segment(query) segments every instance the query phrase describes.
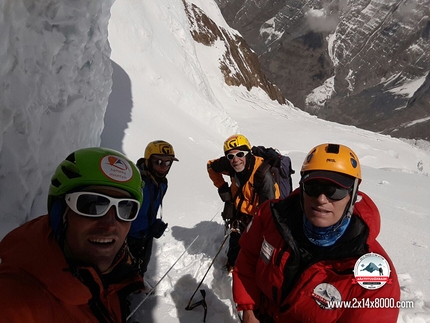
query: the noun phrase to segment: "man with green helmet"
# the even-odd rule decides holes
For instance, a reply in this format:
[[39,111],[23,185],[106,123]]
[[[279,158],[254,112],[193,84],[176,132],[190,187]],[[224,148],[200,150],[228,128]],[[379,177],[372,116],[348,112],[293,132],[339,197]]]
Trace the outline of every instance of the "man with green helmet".
[[137,216],[142,200],[142,182],[137,167],[118,151],[96,147],[77,150],[60,163],[52,177],[48,197],[48,213],[24,224],[7,235],[0,243],[0,306],[1,320],[7,322],[56,322],[125,322],[128,314],[127,295],[144,287],[138,274],[132,265],[132,258],[126,245],[126,238],[132,222]]

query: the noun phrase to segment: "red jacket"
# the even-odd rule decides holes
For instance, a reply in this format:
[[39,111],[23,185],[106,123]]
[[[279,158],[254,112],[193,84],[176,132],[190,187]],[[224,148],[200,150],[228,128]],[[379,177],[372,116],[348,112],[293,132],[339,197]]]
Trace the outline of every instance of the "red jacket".
[[[274,323],[315,322],[327,323],[334,322],[357,323],[378,321],[388,323],[397,321],[399,309],[387,308],[359,309],[329,308],[317,300],[321,294],[326,299],[351,301],[352,306],[363,300],[368,308],[371,302],[386,302],[389,306],[400,299],[400,289],[397,275],[393,264],[383,248],[376,240],[380,230],[380,217],[378,209],[371,199],[363,193],[359,192],[359,199],[354,208],[354,213],[344,239],[340,238],[332,247],[312,247],[302,232],[302,211],[300,205],[300,196],[297,191],[284,200],[271,200],[262,204],[247,231],[240,240],[241,248],[233,275],[233,294],[238,310],[252,309],[271,317]],[[370,252],[374,252],[384,257],[389,264],[391,271],[390,277],[392,281],[377,289],[368,290],[353,282],[355,265],[360,256]],[[277,221],[276,212],[283,220]],[[312,257],[304,250],[311,250]],[[285,226],[282,221],[290,225]],[[273,211],[274,208],[281,211]]]
[[[121,322],[125,322],[126,310],[125,305],[120,300],[119,293],[124,297],[130,293],[142,287],[142,281],[137,274],[124,276],[117,282],[104,286],[98,273],[92,267],[77,267],[76,271],[71,272],[59,244],[55,241],[53,232],[49,224],[49,216],[41,216],[29,222],[10,232],[0,243],[0,322],[35,323],[58,323]],[[98,304],[102,304],[107,309],[103,319],[98,319],[90,307],[90,302],[95,307],[102,308]],[[87,285],[92,285],[93,295]],[[99,303],[95,302],[96,297],[100,299]],[[112,281],[119,280],[111,277]]]

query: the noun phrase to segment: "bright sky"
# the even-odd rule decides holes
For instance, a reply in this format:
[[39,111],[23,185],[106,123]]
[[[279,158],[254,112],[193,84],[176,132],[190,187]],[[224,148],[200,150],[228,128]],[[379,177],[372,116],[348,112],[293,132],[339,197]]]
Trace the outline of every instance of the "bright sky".
[[[315,145],[326,142],[346,144],[356,152],[362,162],[363,178],[361,189],[375,201],[381,212],[382,224],[379,240],[393,260],[402,286],[402,300],[414,300],[415,309],[401,309],[398,322],[417,323],[430,322],[430,270],[428,265],[430,242],[428,231],[430,224],[429,198],[430,178],[430,153],[400,140],[351,127],[324,121],[309,115],[290,105],[281,105],[271,101],[264,92],[255,89],[250,92],[241,87],[228,87],[223,81],[217,61],[225,49],[219,41],[212,48],[195,43],[189,33],[189,25],[180,0],[146,1],[120,0],[113,4],[108,28],[113,66],[113,87],[104,121],[105,127],[101,136],[101,145],[122,151],[135,162],[142,155],[148,141],[159,139],[167,140],[173,145],[179,161],[173,165],[169,175],[169,186],[162,210],[163,219],[169,223],[169,230],[155,244],[147,279],[155,284],[164,276],[155,293],[143,303],[132,320],[155,323],[198,322],[203,321],[203,308],[198,307],[191,311],[185,310],[191,296],[206,272],[220,246],[224,236],[224,229],[220,214],[222,204],[206,172],[206,160],[221,156],[223,141],[231,134],[239,132],[247,136],[253,145],[263,145],[275,147],[292,158],[293,166],[297,171],[293,178],[294,186],[298,184],[300,167],[307,152]],[[32,142],[32,149],[28,149],[19,136],[3,135],[0,142],[6,147],[12,161],[36,159],[41,171],[23,173],[13,167],[6,176],[0,166],[3,187],[10,187],[13,193],[17,177],[28,192],[48,183],[39,176],[50,174],[64,155],[65,149],[96,142],[97,128],[86,127],[86,120],[95,117],[73,111],[73,103],[67,102],[65,111],[50,112],[42,123],[47,126],[34,129],[27,127],[28,134],[39,138]],[[231,278],[219,270],[226,261],[225,247],[216,259],[201,287],[206,290],[208,307],[207,323],[239,322],[235,315],[231,292]],[[16,212],[11,193],[2,190],[0,194],[2,206],[0,238],[28,218],[24,211]],[[30,218],[44,213],[47,189],[41,188],[30,204],[25,194],[14,193],[22,202],[33,206]],[[40,89],[39,84],[48,84],[49,76],[39,73],[37,82],[31,82],[30,92],[44,93],[54,103],[59,92]],[[193,1],[201,5],[218,23],[222,18],[213,0]],[[24,122],[33,117],[31,100],[24,98],[22,107]],[[67,67],[85,58],[62,54],[62,60]],[[62,118],[69,118],[77,122],[61,123],[61,130],[49,125]],[[73,142],[53,139],[56,133],[80,139]],[[82,83],[68,82],[70,92],[82,91]],[[103,72],[96,70],[96,75],[88,74],[93,85],[106,79],[96,76]],[[23,121],[13,117],[7,125],[17,130]],[[15,46],[21,60],[29,59],[23,47]],[[37,151],[45,151],[54,162],[40,163],[48,158],[38,157]],[[45,33],[44,40],[52,49],[58,40],[47,40]],[[100,56],[90,48],[94,61]],[[8,76],[25,79],[22,73]],[[51,148],[47,153],[44,147],[47,140]],[[103,92],[96,97],[103,104]],[[197,236],[194,243],[184,254],[184,251]],[[77,20],[72,23],[83,26],[83,22]],[[198,292],[193,301],[201,300]]]

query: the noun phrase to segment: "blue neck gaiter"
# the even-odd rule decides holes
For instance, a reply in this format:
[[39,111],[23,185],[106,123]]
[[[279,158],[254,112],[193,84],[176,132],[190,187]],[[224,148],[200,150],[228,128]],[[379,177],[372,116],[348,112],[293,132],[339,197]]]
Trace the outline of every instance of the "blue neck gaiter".
[[313,226],[303,213],[303,227],[305,236],[309,239],[309,241],[318,246],[324,247],[333,245],[345,232],[350,222],[351,218],[349,217],[343,217],[341,224],[337,223],[331,226],[324,228]]

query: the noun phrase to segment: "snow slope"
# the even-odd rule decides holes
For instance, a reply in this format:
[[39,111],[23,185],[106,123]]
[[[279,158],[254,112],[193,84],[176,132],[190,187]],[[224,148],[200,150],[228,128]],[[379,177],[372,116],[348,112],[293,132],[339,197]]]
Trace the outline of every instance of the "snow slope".
[[[222,142],[231,134],[240,132],[247,136],[253,145],[272,146],[291,156],[296,173],[292,179],[297,187],[300,166],[307,152],[315,145],[325,142],[343,143],[352,148],[360,158],[363,170],[362,190],[372,197],[381,211],[382,227],[379,239],[394,261],[402,285],[402,300],[413,300],[414,308],[401,310],[398,322],[430,322],[430,270],[428,265],[430,238],[427,232],[430,222],[429,200],[430,176],[430,153],[397,139],[317,119],[289,105],[280,105],[272,101],[260,90],[247,91],[241,87],[229,87],[224,83],[216,60],[224,52],[223,44],[219,42],[213,47],[206,47],[192,40],[181,0],[145,1],[120,0],[113,4],[108,28],[112,65],[112,89],[104,120],[105,128],[98,139],[98,122],[91,129],[87,115],[65,109],[77,123],[61,123],[61,130],[53,126],[59,115],[52,113],[44,115],[44,127],[27,129],[23,136],[33,136],[32,150],[24,149],[20,136],[2,136],[3,147],[0,162],[7,151],[10,163],[37,160],[38,168],[24,178],[17,168],[6,174],[0,166],[1,188],[16,187],[17,177],[28,192],[37,191],[33,196],[18,194],[19,190],[1,191],[0,238],[21,222],[45,212],[46,186],[55,165],[64,157],[65,151],[91,145],[101,139],[101,145],[122,151],[133,160],[138,160],[149,140],[164,139],[173,144],[179,161],[174,164],[169,174],[169,188],[163,204],[162,214],[170,229],[155,244],[147,279],[155,284],[163,277],[154,294],[142,304],[130,321],[162,323],[181,322],[202,322],[204,309],[200,306],[191,311],[185,310],[191,296],[211,264],[223,240],[224,228],[220,214],[222,204],[206,172],[206,160],[222,155]],[[208,272],[201,287],[207,292],[208,323],[238,322],[231,296],[231,278],[219,270],[226,260],[224,247]],[[210,17],[222,22],[219,11],[212,0],[192,1],[205,9]],[[35,71],[38,81],[26,85],[33,93],[42,93],[39,84],[48,79],[45,69]],[[23,100],[24,122],[31,124],[31,104]],[[64,65],[73,66],[80,60],[64,51],[63,59]],[[20,63],[29,58],[24,46],[16,46]],[[9,118],[8,129],[19,129],[23,119]],[[85,55],[91,60],[89,52],[98,57],[97,44],[90,42]],[[15,205],[21,202],[31,206],[31,212],[17,211]],[[102,83],[109,81],[103,71],[92,75]],[[83,84],[70,81],[67,86],[78,93]],[[47,100],[56,100],[58,91],[44,91]],[[83,15],[70,24],[82,25],[87,16]],[[59,41],[45,35],[45,42],[53,46]],[[99,91],[98,104],[103,104],[103,94],[108,95],[108,91]],[[99,9],[88,7],[89,16],[95,15]],[[50,163],[41,165],[38,160],[46,160],[48,152]],[[63,141],[64,133],[77,140]],[[0,53],[6,55],[6,45],[0,45]],[[12,2],[19,9],[24,9],[24,3]],[[200,300],[200,293],[196,293],[192,302]],[[107,19],[107,13],[103,10],[100,19]],[[46,141],[50,142],[50,149],[43,148]],[[0,20],[5,25],[14,21]],[[15,77],[14,69],[7,76]],[[2,122],[6,114],[2,107]],[[132,304],[139,304],[137,296]]]
[[[426,228],[430,222],[426,188],[430,188],[430,154],[399,140],[355,128],[322,121],[288,105],[282,106],[268,99],[264,92],[256,90],[248,92],[243,88],[227,87],[214,61],[225,51],[221,41],[213,47],[193,43],[187,31],[187,21],[179,1],[170,0],[156,5],[146,3],[134,4],[130,1],[113,4],[109,33],[113,61],[121,67],[129,77],[133,99],[132,120],[124,130],[123,151],[134,160],[141,156],[148,140],[163,139],[172,143],[180,161],[173,166],[169,175],[169,189],[165,199],[163,217],[169,224],[171,230],[158,240],[148,274],[152,282],[156,283],[196,237],[196,241],[180,259],[157,287],[156,296],[147,299],[133,317],[142,322],[198,322],[204,319],[202,306],[190,311],[185,310],[190,298],[209,267],[223,240],[224,229],[220,215],[222,204],[206,172],[206,160],[222,155],[222,142],[235,131],[245,134],[253,145],[264,145],[276,147],[292,157],[294,167],[299,170],[305,155],[313,146],[323,142],[343,143],[353,148],[361,159],[364,179],[361,188],[373,197],[382,214],[382,230],[380,241],[387,249],[395,263],[401,279],[403,300],[414,300],[415,309],[402,309],[398,322],[429,322],[430,275],[427,267],[430,243]],[[224,247],[204,280],[202,287],[207,291],[208,314],[207,322],[238,322],[231,297],[231,279],[219,270],[226,260]],[[202,5],[209,16],[219,18],[218,9],[209,1],[192,1],[197,5]],[[104,128],[102,145],[109,145],[109,128]],[[189,105],[190,101],[202,99],[207,103]],[[202,297],[198,291],[191,302],[199,301]],[[299,179],[298,173],[293,177],[296,187]],[[136,41],[137,34],[146,35]],[[220,111],[224,112],[218,118],[214,117]],[[130,16],[130,6],[134,14]]]

